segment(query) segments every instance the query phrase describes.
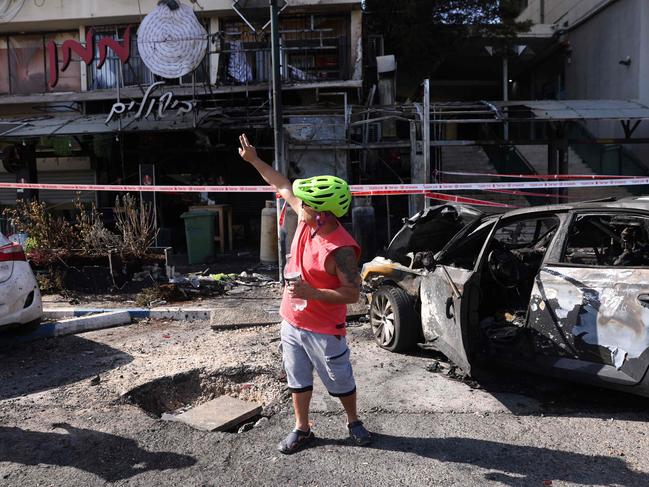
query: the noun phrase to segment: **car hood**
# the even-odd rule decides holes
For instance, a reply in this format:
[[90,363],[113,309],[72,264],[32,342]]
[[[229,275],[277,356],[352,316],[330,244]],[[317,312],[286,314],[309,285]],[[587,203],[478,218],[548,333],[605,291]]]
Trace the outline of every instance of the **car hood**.
[[390,243],[387,250],[387,258],[405,265],[409,265],[411,259],[406,255],[411,252],[437,252],[442,249],[451,238],[467,225],[482,217],[483,213],[472,207],[464,205],[446,204],[428,208],[405,220],[403,226]]

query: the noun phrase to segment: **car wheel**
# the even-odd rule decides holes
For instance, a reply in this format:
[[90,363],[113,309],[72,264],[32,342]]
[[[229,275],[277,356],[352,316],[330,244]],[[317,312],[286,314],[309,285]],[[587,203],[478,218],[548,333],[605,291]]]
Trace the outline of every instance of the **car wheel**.
[[416,344],[419,322],[410,296],[402,289],[392,286],[382,286],[373,294],[370,310],[370,321],[375,340],[380,347],[393,352],[399,352],[408,350]]

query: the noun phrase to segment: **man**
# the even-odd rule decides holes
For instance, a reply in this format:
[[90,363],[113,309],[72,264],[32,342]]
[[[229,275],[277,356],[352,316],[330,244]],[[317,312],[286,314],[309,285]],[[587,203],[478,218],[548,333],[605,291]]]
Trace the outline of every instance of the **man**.
[[[289,180],[259,158],[255,149],[244,134],[240,136],[240,156],[257,170],[265,181],[274,188],[299,216],[299,222],[291,248],[291,271],[299,271],[303,279],[288,283],[284,291],[280,313],[283,319],[281,333],[284,365],[295,411],[295,429],[278,446],[280,453],[293,453],[314,440],[309,421],[309,408],[313,387],[313,368],[331,395],[339,398],[346,412],[350,437],[357,445],[368,445],[372,438],[358,417],[356,387],[345,336],[346,305],[357,302],[360,290],[360,277],[358,268],[359,246],[337,220],[346,214],[351,204],[351,195],[347,183],[337,177],[323,176],[296,181],[291,185]],[[292,305],[292,300],[307,300],[306,307]]]

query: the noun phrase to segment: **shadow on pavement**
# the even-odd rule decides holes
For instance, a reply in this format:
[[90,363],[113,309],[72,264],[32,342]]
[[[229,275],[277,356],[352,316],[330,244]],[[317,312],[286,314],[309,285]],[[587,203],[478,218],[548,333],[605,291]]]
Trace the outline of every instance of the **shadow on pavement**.
[[95,377],[100,374],[130,362],[134,359],[128,354],[104,344],[76,336],[65,337],[40,341],[18,346],[7,350],[0,350],[0,401],[47,390],[64,385]]
[[577,414],[581,416],[590,416],[613,415],[618,419],[624,419],[636,421],[649,421],[649,398],[636,395],[630,393],[562,379],[556,377],[546,376],[504,365],[492,364],[483,364],[475,369],[473,377],[467,379],[459,375],[449,374],[449,362],[442,354],[429,350],[417,350],[407,354],[411,357],[423,360],[422,364],[425,368],[435,364],[445,364],[438,370],[430,370],[431,374],[439,374],[447,378],[464,383],[473,389],[482,390],[492,395],[512,413],[518,415],[536,415],[542,413],[546,415],[564,415]]
[[196,459],[190,456],[173,453],[149,451],[139,447],[134,440],[106,433],[74,427],[65,423],[52,425],[68,434],[35,432],[13,427],[0,427],[0,462],[10,462],[23,465],[35,465],[42,464],[76,468],[96,475],[109,482],[127,479],[147,471],[189,468],[196,463]]
[[[588,455],[539,447],[514,445],[492,441],[467,438],[428,438],[404,437],[373,433],[373,443],[365,448],[388,451],[411,453],[434,460],[475,466],[492,471],[485,474],[485,480],[498,481],[506,485],[517,486],[539,485],[540,481],[547,479],[581,485],[649,485],[649,474],[638,472],[631,470],[623,459],[608,456]],[[315,446],[350,444],[346,441],[325,438],[316,438]]]

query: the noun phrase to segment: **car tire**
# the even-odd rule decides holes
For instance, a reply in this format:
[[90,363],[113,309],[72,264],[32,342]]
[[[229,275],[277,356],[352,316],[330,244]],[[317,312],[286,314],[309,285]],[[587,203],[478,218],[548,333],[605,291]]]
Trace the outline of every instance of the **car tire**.
[[373,294],[370,309],[370,323],[375,340],[380,347],[393,352],[403,352],[415,347],[418,335],[420,321],[415,310],[412,298],[403,290],[394,286],[382,286]]

